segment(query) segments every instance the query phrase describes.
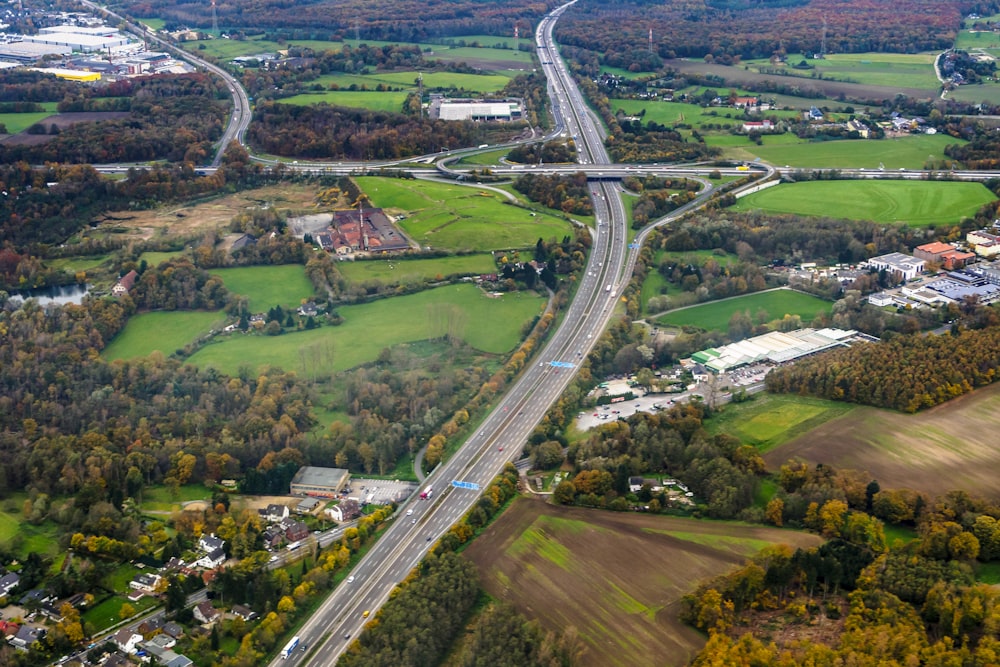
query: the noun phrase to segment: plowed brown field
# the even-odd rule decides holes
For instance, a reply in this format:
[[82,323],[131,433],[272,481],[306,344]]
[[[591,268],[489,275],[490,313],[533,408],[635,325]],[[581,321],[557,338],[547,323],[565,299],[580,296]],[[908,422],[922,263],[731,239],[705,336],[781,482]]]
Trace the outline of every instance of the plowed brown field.
[[743,563],[747,556],[774,542],[806,547],[821,543],[818,535],[731,522],[715,522],[651,515],[560,507],[527,498],[516,501],[464,554],[477,565],[485,589],[494,597],[510,601],[524,614],[548,629],[562,630],[574,626],[586,648],[580,665],[596,667],[651,665],[679,666],[686,664],[704,644],[705,637],[678,620],[680,599],[700,582]]

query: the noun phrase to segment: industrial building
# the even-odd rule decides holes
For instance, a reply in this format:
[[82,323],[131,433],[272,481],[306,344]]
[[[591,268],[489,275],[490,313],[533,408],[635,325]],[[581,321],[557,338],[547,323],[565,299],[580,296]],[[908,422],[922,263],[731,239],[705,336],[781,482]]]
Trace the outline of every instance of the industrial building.
[[44,44],[24,41],[16,41],[18,42],[0,43],[0,59],[24,63],[33,63],[48,55],[64,56],[68,55],[73,51],[70,47],[63,45]]
[[36,35],[26,35],[22,37],[23,42],[29,42],[51,46],[58,46],[69,47],[71,51],[88,53],[101,51],[129,44],[129,38],[116,32],[111,36],[55,32],[57,33],[44,33]]
[[906,281],[913,280],[924,271],[925,264],[925,260],[901,253],[895,252],[868,259],[866,263],[869,266],[879,271],[884,270],[891,274],[894,273],[899,273],[902,279]]
[[83,82],[94,82],[101,80],[101,73],[86,71],[61,68],[29,68],[35,71],[50,74],[62,79]]
[[457,121],[461,120],[484,121],[508,121],[521,119],[522,113],[521,103],[516,100],[440,100],[434,99],[431,106],[431,117],[437,116],[441,120]]
[[817,330],[807,328],[789,332],[772,332],[720,347],[703,350],[692,355],[691,361],[700,364],[717,373],[725,372],[751,363],[768,362],[779,364],[839,346],[847,345],[859,335],[856,331],[827,328]]
[[345,469],[308,466],[300,468],[290,483],[290,493],[294,495],[324,497],[333,497],[348,485],[350,478],[350,472]]

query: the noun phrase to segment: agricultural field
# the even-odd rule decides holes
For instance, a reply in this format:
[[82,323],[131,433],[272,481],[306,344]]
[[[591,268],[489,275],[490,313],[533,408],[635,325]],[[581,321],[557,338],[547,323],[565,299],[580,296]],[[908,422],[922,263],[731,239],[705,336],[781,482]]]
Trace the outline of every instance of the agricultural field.
[[771,544],[784,543],[798,548],[818,545],[822,538],[805,533],[744,524],[552,506],[536,500],[522,498],[515,501],[463,554],[477,566],[483,586],[491,596],[507,601],[548,630],[575,628],[586,649],[577,664],[586,667],[649,665],[684,666],[705,643],[705,636],[679,621],[679,599],[705,580],[741,565],[750,555]]
[[786,315],[799,315],[804,323],[808,323],[818,315],[830,311],[832,304],[817,297],[787,289],[775,289],[673,310],[656,320],[658,324],[677,326],[691,326],[710,331],[726,331],[732,315],[737,312],[749,311],[753,318],[759,310],[764,310],[769,314],[770,320],[779,319]]
[[[666,125],[683,122],[696,127],[703,123],[724,125],[730,127],[741,126],[744,120],[752,120],[756,116],[745,116],[741,110],[722,107],[703,107],[699,105],[680,102],[624,99],[610,99],[609,104],[614,111],[620,109],[629,115],[638,115],[644,113],[641,119],[643,123],[651,121]],[[767,111],[766,116],[776,116],[780,118],[801,118],[801,112],[794,110]]]
[[329,41],[292,39],[283,44],[265,39],[260,35],[243,40],[223,39],[195,40],[180,42],[183,49],[205,56],[213,56],[220,59],[227,60],[238,57],[258,55],[264,53],[275,53],[293,46],[305,47],[318,51],[331,50],[338,51],[348,42],[335,42]]
[[148,266],[154,267],[169,260],[183,255],[185,251],[181,250],[177,251],[160,252],[152,251],[143,252],[138,259],[139,262],[146,261]]
[[820,216],[905,224],[915,227],[922,227],[958,223],[962,218],[973,216],[981,207],[997,198],[980,183],[963,182],[872,179],[874,180],[814,181],[782,184],[745,197],[731,208],[738,211],[761,210],[774,213],[792,213],[805,216]]
[[393,258],[368,261],[340,262],[337,267],[340,273],[351,282],[377,281],[392,284],[403,284],[431,280],[440,280],[446,276],[458,274],[476,274],[493,273],[498,270],[492,255],[485,253],[480,254],[422,259],[405,259]]
[[110,256],[106,255],[92,256],[69,257],[47,260],[43,263],[48,267],[74,273],[81,271],[87,271],[98,267],[107,262]]
[[368,303],[341,307],[336,310],[344,320],[341,325],[288,333],[278,336],[254,336],[235,334],[207,345],[188,358],[189,363],[215,368],[222,372],[235,375],[241,367],[250,364],[275,366],[310,377],[320,377],[376,360],[384,348],[447,336],[459,339],[476,349],[491,354],[506,354],[518,344],[523,324],[542,312],[546,301],[538,295],[521,292],[507,294],[499,298],[490,298],[474,285],[463,283]]
[[301,106],[307,106],[321,104],[353,108],[360,108],[374,111],[393,112],[397,113],[401,111],[407,95],[405,92],[335,90],[337,91],[308,92],[277,100],[282,104]]
[[942,494],[956,489],[987,498],[998,499],[996,471],[1000,465],[1000,450],[996,446],[996,434],[1000,429],[1000,385],[994,384],[917,414],[910,415],[864,406],[857,407],[845,416],[827,422],[766,454],[765,459],[772,469],[790,458],[800,458],[810,463],[828,463],[839,468],[865,470],[885,488],[905,487],[932,494]]
[[1000,83],[995,81],[980,84],[966,85],[960,86],[948,93],[948,99],[978,104],[984,102],[995,105],[1000,103]]
[[561,238],[571,232],[569,223],[552,215],[537,213],[506,203],[507,199],[494,191],[444,183],[371,177],[361,177],[354,179],[376,207],[388,208],[392,213],[405,212],[408,216],[399,223],[405,233],[423,246],[441,249],[486,251],[533,246],[538,239]]
[[[815,69],[797,70],[788,65],[800,63],[803,58],[800,54],[789,55],[786,66],[777,68],[786,71],[788,76],[808,79],[819,78],[877,86],[925,89],[930,95],[941,87],[935,75],[933,64],[936,53],[905,54],[895,53],[829,53],[823,60],[806,60]],[[742,61],[741,65],[756,71],[776,69],[767,59]]]
[[841,417],[855,409],[855,405],[803,396],[759,393],[754,395],[752,400],[741,403],[726,403],[718,414],[714,414],[704,425],[710,434],[725,433],[733,436],[765,453],[835,418]]
[[855,168],[878,169],[881,164],[888,171],[902,169],[922,169],[926,163],[946,159],[943,148],[950,144],[965,144],[963,140],[939,134],[935,135],[913,135],[891,139],[873,140],[839,140],[819,142],[800,140],[792,135],[763,136],[763,146],[750,145],[745,148],[749,153],[779,167],[786,165],[798,168]]
[[17,134],[57,113],[57,102],[46,102],[40,103],[45,109],[45,111],[37,112],[13,113],[0,113],[0,124],[4,125],[8,134]]
[[248,297],[250,309],[254,312],[263,312],[275,306],[290,307],[297,308],[303,300],[314,296],[314,288],[306,277],[304,266],[296,264],[269,266],[255,266],[213,269],[210,273],[222,279],[227,289],[232,293]]
[[165,356],[171,355],[175,350],[183,348],[209,332],[212,328],[221,326],[225,321],[225,316],[222,312],[190,311],[158,311],[135,315],[130,318],[125,327],[108,345],[102,352],[102,356],[109,361],[147,356],[155,351],[159,351]]

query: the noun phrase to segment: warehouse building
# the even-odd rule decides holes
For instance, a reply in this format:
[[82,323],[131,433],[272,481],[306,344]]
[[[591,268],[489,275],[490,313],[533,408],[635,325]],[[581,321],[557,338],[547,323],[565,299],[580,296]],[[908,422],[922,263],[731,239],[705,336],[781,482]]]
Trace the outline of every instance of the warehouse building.
[[754,363],[768,362],[774,364],[784,363],[825,350],[840,346],[848,346],[858,338],[857,331],[826,328],[818,330],[807,328],[789,332],[772,332],[717,348],[710,348],[696,353],[690,358],[690,362],[700,364],[716,373],[720,373]]
[[62,79],[83,82],[95,82],[101,80],[101,73],[79,70],[60,68],[30,68],[34,71],[50,74]]
[[68,47],[71,51],[88,53],[102,51],[127,45],[130,40],[126,37],[117,32],[111,36],[68,33],[46,33],[35,35],[23,35],[23,41],[52,46],[59,46]]
[[19,42],[0,43],[0,60],[6,60],[21,63],[33,63],[48,55],[65,56],[71,53],[72,49],[67,46],[44,44],[31,42],[17,41]]
[[341,490],[347,487],[350,477],[349,471],[345,469],[308,466],[300,468],[290,483],[290,491],[291,495],[326,497],[336,496]]

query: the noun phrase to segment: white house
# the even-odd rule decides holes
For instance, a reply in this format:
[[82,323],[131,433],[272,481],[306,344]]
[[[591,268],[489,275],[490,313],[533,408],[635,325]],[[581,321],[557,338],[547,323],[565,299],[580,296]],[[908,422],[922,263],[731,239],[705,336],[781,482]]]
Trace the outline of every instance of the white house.
[[221,616],[221,612],[214,608],[210,601],[207,600],[195,606],[193,613],[195,619],[202,623],[211,623],[215,621]]
[[220,566],[226,559],[224,548],[220,548],[212,550],[196,562],[196,565],[208,569],[214,569]]
[[160,575],[141,573],[135,576],[129,583],[130,587],[143,593],[152,594],[155,590],[161,579]]
[[198,544],[199,549],[208,553],[212,552],[225,546],[225,541],[217,537],[213,534],[201,537]]
[[119,648],[124,652],[128,654],[134,654],[137,650],[137,645],[144,640],[141,634],[136,633],[130,629],[124,628],[114,635],[114,641]]

